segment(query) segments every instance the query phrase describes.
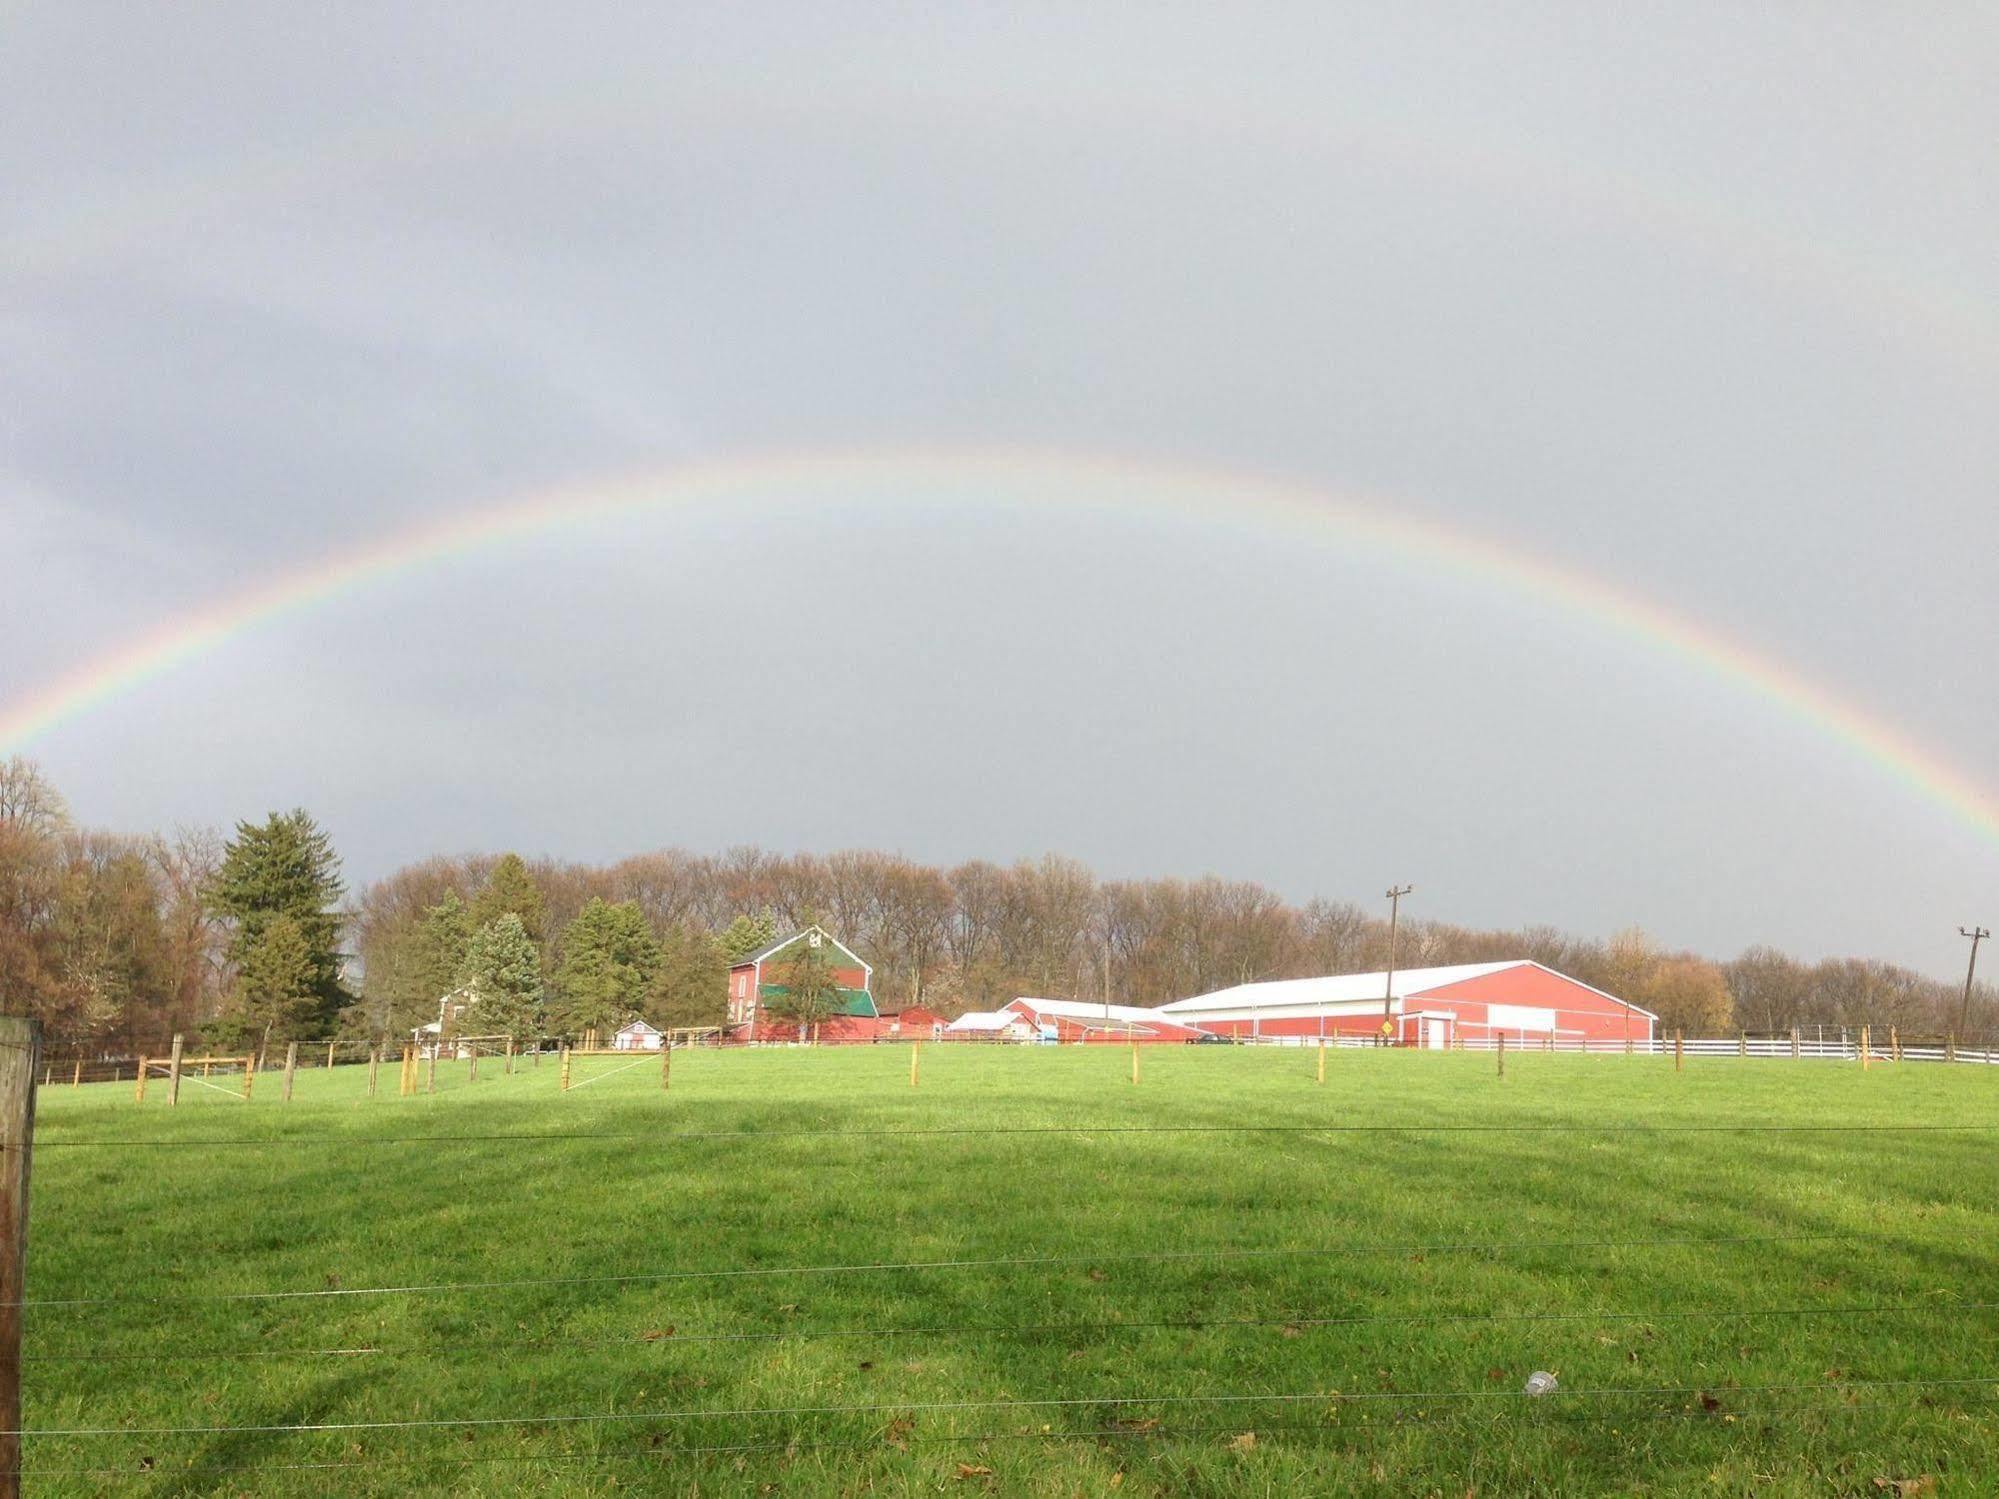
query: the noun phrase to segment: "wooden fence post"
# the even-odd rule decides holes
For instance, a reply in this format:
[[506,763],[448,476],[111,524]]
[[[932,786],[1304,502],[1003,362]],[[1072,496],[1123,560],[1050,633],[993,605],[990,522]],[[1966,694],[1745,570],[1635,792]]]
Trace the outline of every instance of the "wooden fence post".
[[1859,1052],[1861,1067],[1864,1072],[1871,1068],[1870,1036],[1869,1026],[1863,1025],[1860,1029]]
[[247,1102],[251,1097],[256,1069],[256,1058],[254,1052],[244,1058],[244,1080],[243,1097]]
[[326,1067],[329,1071],[335,1066],[335,1052],[336,1042],[329,1041],[327,1048]]
[[1945,1043],[1945,1061],[1950,1062],[1956,1062],[1956,1052],[1954,1031],[1946,1034]]
[[476,1082],[479,1054],[478,1043],[474,1042],[469,1048],[468,1067],[468,1083]]
[[1891,1052],[1893,1060],[1898,1064],[1903,1060],[1899,1040],[1898,1027],[1891,1026]]
[[438,1053],[441,1049],[441,1037],[439,1043],[432,1045],[427,1064],[425,1091],[429,1094],[435,1094],[435,1081]]
[[21,1492],[21,1362],[31,1155],[36,1098],[34,1073],[41,1060],[41,1028],[36,1020],[19,1017],[0,1017],[0,1499],[18,1499]]
[[672,1043],[670,1035],[662,1037],[661,1047],[662,1057],[662,1067],[661,1078],[663,1091],[670,1090],[670,1074]]
[[1790,1054],[1793,1059],[1799,1059],[1801,1055],[1801,1034],[1799,1028],[1793,1026],[1790,1033]]
[[370,1048],[368,1067],[367,1096],[371,1098],[376,1097],[377,1081],[381,1050],[380,1044],[377,1043]]
[[1502,1031],[1497,1034],[1497,1075],[1503,1078],[1505,1065],[1505,1035]]
[[292,1040],[287,1046],[281,1094],[281,1102],[288,1103],[292,1099],[294,1077],[297,1059],[298,1043]]
[[505,1075],[511,1075],[514,1070],[515,1046],[514,1038],[509,1035],[506,1041],[504,1071]]
[[570,1087],[570,1076],[571,1070],[570,1049],[566,1043],[562,1048],[561,1062],[560,1091],[567,1092]]
[[74,1087],[80,1086],[82,1069],[83,1063],[80,1055],[75,1063],[72,1085]]
[[1747,1048],[1746,1032],[1738,1030],[1738,1056],[1745,1059],[1748,1055]]
[[1326,1047],[1325,1039],[1321,1037],[1318,1042],[1317,1071],[1317,1082],[1322,1085],[1325,1079]]
[[143,1104],[145,1098],[148,1064],[148,1059],[142,1055],[139,1060],[135,1090],[135,1102]]
[[177,1106],[183,1048],[183,1037],[177,1032],[172,1039],[169,1067],[170,1106]]
[[911,1047],[909,1084],[912,1089],[919,1087],[920,1041],[913,1041]]
[[1674,1051],[1676,1072],[1684,1071],[1684,1045],[1683,1032],[1676,1029],[1674,1036]]

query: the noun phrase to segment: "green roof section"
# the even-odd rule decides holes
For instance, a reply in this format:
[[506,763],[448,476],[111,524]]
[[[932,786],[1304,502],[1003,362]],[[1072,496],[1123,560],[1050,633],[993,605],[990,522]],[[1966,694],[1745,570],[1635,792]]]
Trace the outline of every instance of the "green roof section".
[[[838,991],[842,999],[841,1014],[870,1018],[878,1018],[878,1012],[868,991],[842,988]],[[768,983],[759,984],[759,999],[768,1006],[773,996],[781,998],[789,992],[786,986]]]

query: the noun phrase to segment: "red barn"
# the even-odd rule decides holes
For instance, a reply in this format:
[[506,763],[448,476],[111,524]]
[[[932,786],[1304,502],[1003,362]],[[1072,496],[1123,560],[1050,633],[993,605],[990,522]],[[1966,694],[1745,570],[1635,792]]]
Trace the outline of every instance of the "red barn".
[[1382,1035],[1385,996],[1389,1039],[1396,1045],[1446,1048],[1461,1040],[1476,1045],[1502,1033],[1509,1043],[1649,1041],[1653,1036],[1656,1015],[1528,959],[1396,971],[1391,995],[1385,972],[1249,983],[1161,1006],[1169,1018],[1214,1034],[1250,1038],[1314,1038],[1320,1035]]
[[939,1037],[948,1023],[945,1018],[923,1007],[911,1005],[895,1015],[887,1018],[889,1033],[898,1039],[911,1040],[933,1039]]
[[821,927],[814,925],[800,930],[735,963],[728,977],[728,1023],[734,1039],[797,1039],[801,1029],[796,1022],[769,1011],[768,1004],[783,997],[782,972],[797,945],[830,948],[834,961],[833,980],[842,993],[841,1012],[821,1024],[822,1040],[871,1038],[880,1029],[871,989],[871,966]]
[[1064,1044],[1079,1042],[1186,1042],[1198,1039],[1201,1032],[1153,1008],[1024,997],[1013,1000],[1005,1009],[1035,1024],[1044,1038],[1051,1037]]

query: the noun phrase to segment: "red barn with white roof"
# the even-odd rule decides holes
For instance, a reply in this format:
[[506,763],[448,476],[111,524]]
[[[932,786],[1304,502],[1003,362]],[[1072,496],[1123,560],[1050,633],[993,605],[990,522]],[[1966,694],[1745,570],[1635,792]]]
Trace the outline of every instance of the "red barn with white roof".
[[1012,1001],[1006,1009],[1032,1022],[1044,1036],[1051,1035],[1061,1042],[1195,1041],[1201,1032],[1155,1008],[1024,997]]
[[1394,1045],[1445,1048],[1461,1041],[1479,1045],[1502,1033],[1509,1044],[1646,1041],[1653,1037],[1656,1015],[1529,959],[1396,971],[1392,980],[1383,972],[1249,983],[1160,1006],[1165,1017],[1210,1033],[1247,1038],[1381,1035],[1386,997],[1388,1036]]

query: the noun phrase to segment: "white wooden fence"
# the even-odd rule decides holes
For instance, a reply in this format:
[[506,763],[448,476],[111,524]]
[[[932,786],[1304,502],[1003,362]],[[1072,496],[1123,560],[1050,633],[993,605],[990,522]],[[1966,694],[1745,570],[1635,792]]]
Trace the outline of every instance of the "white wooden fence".
[[[1859,1061],[1862,1043],[1857,1030],[1846,1035],[1746,1036],[1683,1039],[1684,1055],[1709,1058]],[[1675,1041],[1670,1034],[1653,1040],[1591,1040],[1508,1035],[1505,1047],[1510,1054],[1527,1055],[1550,1052],[1598,1055],[1674,1056]],[[1899,1044],[1873,1036],[1867,1048],[1874,1062],[1950,1062],[1999,1066],[1999,1049],[1961,1045],[1934,1038]],[[1232,1037],[1238,1044],[1313,1048],[1321,1043],[1316,1036]],[[1323,1043],[1332,1048],[1365,1049],[1379,1045],[1373,1037],[1329,1034]],[[1455,1041],[1449,1050],[1495,1051],[1497,1040],[1489,1036]]]

